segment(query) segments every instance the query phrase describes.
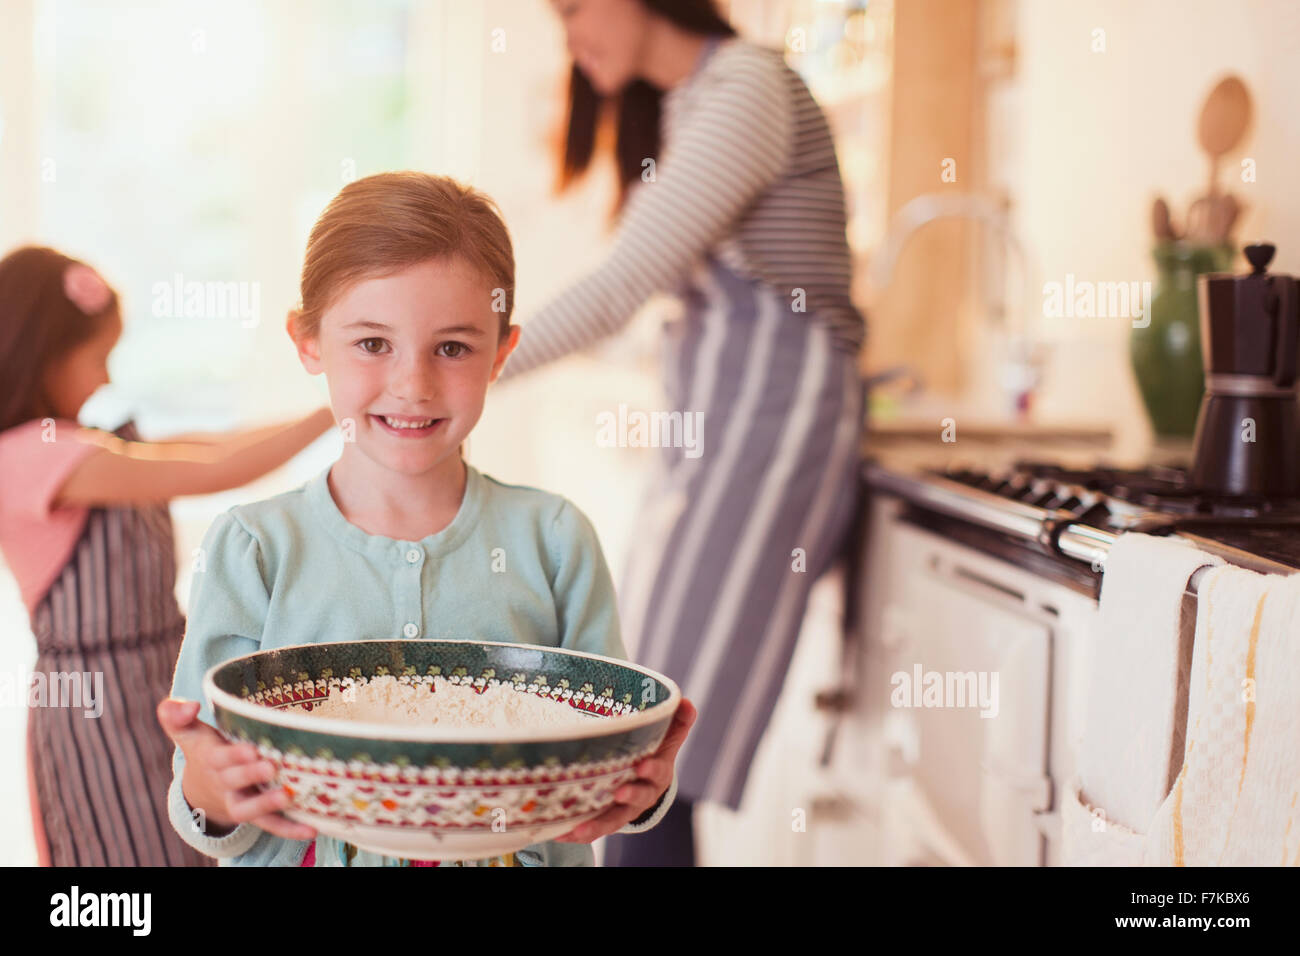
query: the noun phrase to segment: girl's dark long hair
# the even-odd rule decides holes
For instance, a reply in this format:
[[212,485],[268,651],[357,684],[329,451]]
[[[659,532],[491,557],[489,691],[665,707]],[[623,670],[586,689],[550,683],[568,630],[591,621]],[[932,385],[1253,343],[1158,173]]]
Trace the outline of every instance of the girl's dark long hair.
[[0,432],[35,418],[56,417],[55,410],[44,389],[44,374],[52,362],[91,338],[102,326],[100,320],[118,307],[116,292],[98,316],[88,317],[64,294],[63,273],[77,261],[50,248],[27,246],[15,250],[0,260]]
[[[660,145],[659,126],[662,91],[640,79],[632,81],[619,93],[607,99],[598,94],[575,63],[570,71],[568,115],[555,192],[563,192],[586,172],[593,158],[602,126],[611,123],[614,129],[614,151],[618,173],[618,193],[610,212],[611,221],[624,206],[630,188],[641,178],[645,158],[657,159]],[[643,6],[684,30],[706,36],[736,36],[736,31],[714,10],[712,0],[641,0]]]

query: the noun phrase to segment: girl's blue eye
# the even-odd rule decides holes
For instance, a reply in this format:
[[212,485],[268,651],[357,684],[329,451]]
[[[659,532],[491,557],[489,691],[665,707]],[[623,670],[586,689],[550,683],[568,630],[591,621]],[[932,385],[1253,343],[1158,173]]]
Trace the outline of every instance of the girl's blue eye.
[[380,343],[381,345],[386,341],[380,338],[368,338],[355,343],[361,347],[363,352],[370,354],[380,354],[380,350],[371,349],[367,347],[368,343]]
[[451,358],[458,358],[466,354],[471,350],[463,343],[454,341],[445,343],[440,347],[440,350],[450,348],[455,350],[453,353],[445,356]]

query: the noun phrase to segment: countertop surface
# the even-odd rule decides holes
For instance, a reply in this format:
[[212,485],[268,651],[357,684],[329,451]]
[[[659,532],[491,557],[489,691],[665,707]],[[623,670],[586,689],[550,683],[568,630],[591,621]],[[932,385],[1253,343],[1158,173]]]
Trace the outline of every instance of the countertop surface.
[[1165,440],[1148,442],[1135,454],[1123,454],[1108,426],[1073,422],[1032,422],[1023,424],[961,420],[948,429],[940,422],[909,420],[869,421],[862,445],[863,455],[884,464],[921,468],[970,467],[993,471],[1024,460],[1050,462],[1071,468],[1086,468],[1101,465],[1122,468],[1140,468],[1155,465],[1188,465],[1192,456],[1192,440]]

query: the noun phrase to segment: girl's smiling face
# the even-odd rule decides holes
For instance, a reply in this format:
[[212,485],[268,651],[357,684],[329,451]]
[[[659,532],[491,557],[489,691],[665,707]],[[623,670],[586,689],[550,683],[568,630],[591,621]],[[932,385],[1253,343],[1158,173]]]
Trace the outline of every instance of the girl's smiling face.
[[[379,466],[413,478],[430,472],[446,461],[458,458],[459,447],[481,417],[487,385],[496,378],[518,339],[519,328],[511,327],[509,336],[500,338],[501,314],[493,310],[494,293],[479,274],[460,260],[430,259],[390,275],[361,279],[350,286],[322,313],[317,336],[295,338],[301,360],[309,373],[325,373],[334,416],[358,451]],[[349,437],[348,419],[355,424]]]

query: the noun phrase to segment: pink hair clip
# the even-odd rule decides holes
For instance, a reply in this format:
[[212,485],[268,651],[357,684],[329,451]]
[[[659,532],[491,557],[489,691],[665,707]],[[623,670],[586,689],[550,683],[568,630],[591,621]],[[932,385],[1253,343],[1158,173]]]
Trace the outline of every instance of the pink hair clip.
[[63,277],[63,288],[66,296],[86,315],[93,316],[103,311],[111,299],[112,293],[109,287],[95,270],[83,263],[72,263],[65,271]]

